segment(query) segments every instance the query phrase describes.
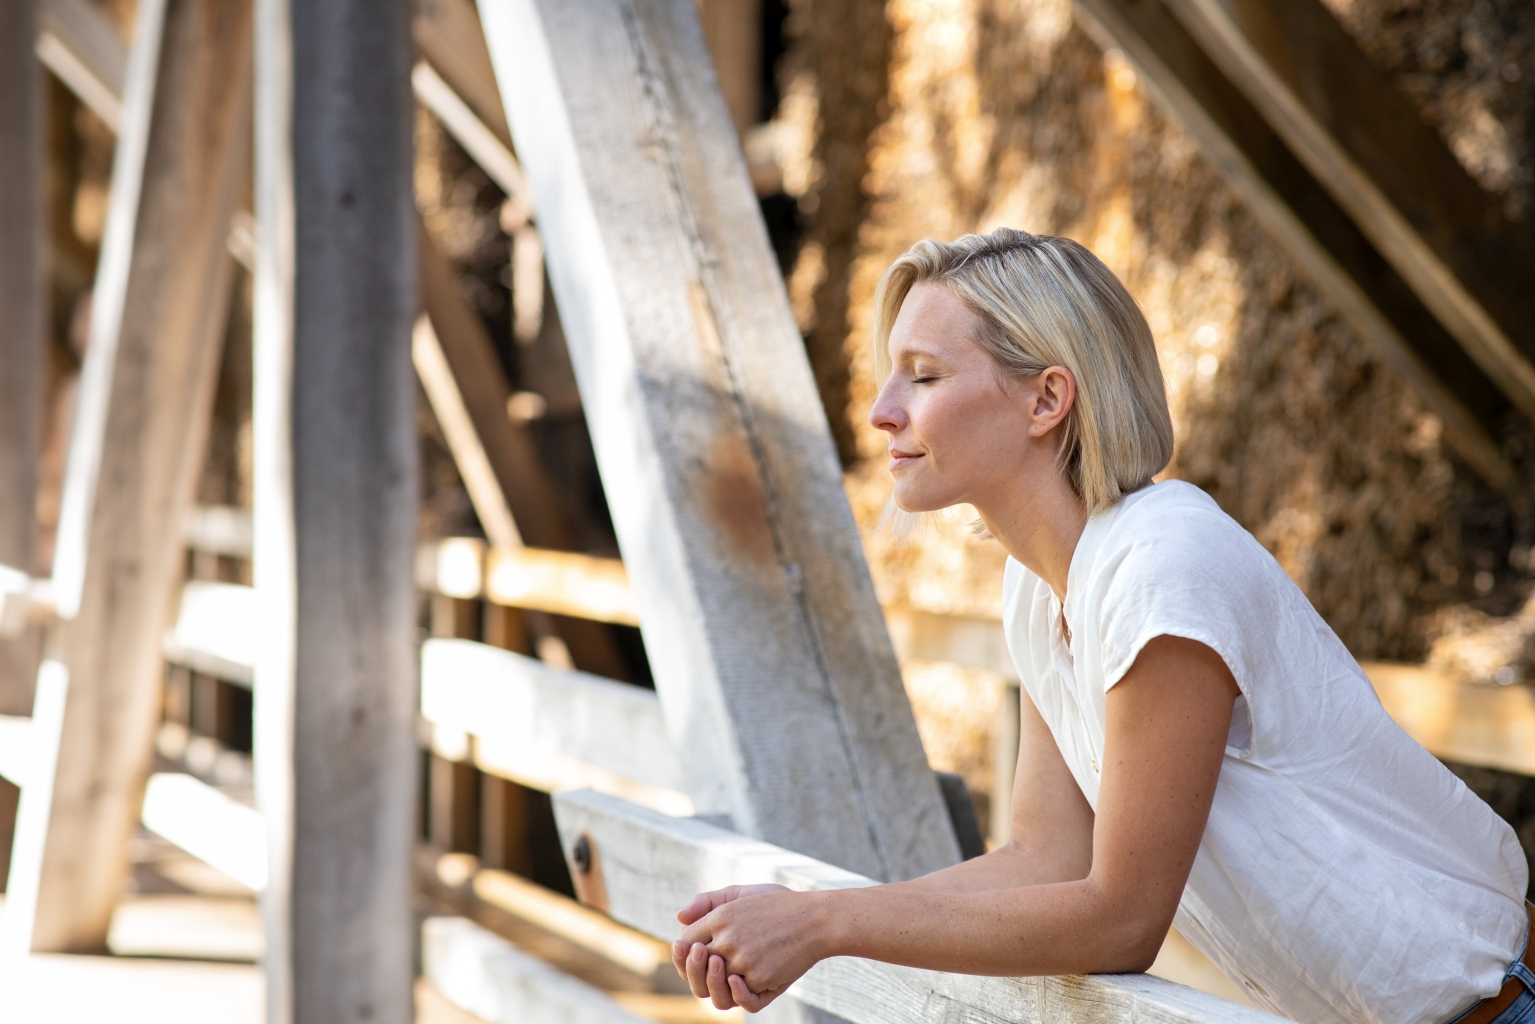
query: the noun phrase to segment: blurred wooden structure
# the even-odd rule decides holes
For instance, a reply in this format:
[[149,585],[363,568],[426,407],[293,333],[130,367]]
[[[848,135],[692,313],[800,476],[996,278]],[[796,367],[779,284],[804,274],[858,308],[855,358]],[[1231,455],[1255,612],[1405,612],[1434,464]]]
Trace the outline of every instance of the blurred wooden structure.
[[[700,887],[761,878],[814,889],[909,877],[958,860],[965,796],[934,781],[900,684],[897,658],[955,662],[1013,677],[998,624],[877,606],[830,438],[738,144],[761,104],[754,1],[704,0],[422,0],[406,3],[142,0],[131,52],[84,0],[7,7],[4,46],[20,38],[120,136],[55,565],[40,579],[30,561],[41,335],[35,217],[36,146],[0,150],[0,491],[0,625],[49,622],[31,718],[0,718],[0,774],[23,787],[4,923],[9,950],[100,950],[124,878],[127,834],[138,819],[265,895],[267,1020],[409,1019],[413,885],[476,921],[510,914],[659,989],[674,908]],[[1302,268],[1423,395],[1477,471],[1498,484],[1514,472],[1492,440],[1506,411],[1535,412],[1535,326],[1523,297],[1530,247],[1311,0],[1078,0],[1083,24],[1123,51]],[[483,324],[411,209],[408,117],[413,93],[508,197],[503,223],[552,281],[624,561],[581,553]],[[985,980],[839,960],[818,966],[772,1016],[857,1022],[1050,1019],[1215,1021],[1273,1019],[1152,978]],[[456,1002],[490,1019],[640,1020],[667,991],[615,998],[534,961],[468,920],[436,919],[422,933],[425,972]],[[1535,707],[1526,689],[1467,686],[1405,666],[1366,666],[1388,710],[1434,754],[1534,774]],[[235,254],[255,270],[255,513],[190,507]],[[257,811],[186,773],[150,774],[162,659],[221,694],[254,690]],[[413,366],[490,542],[457,537],[417,550]],[[563,851],[579,893],[612,920],[501,871],[524,812],[513,784],[554,794]],[[0,59],[0,134],[35,145],[36,65]],[[255,587],[199,578],[174,591],[182,547],[253,562]],[[657,690],[630,686],[608,623],[641,627]],[[256,242],[236,214],[255,82]],[[0,641],[0,701],[15,690],[26,646]],[[1017,760],[1015,688],[996,753],[999,781]],[[434,637],[416,650],[417,588],[431,595]],[[478,600],[498,611],[475,642],[461,625]],[[412,853],[417,795],[428,792],[427,847]],[[709,52],[736,56],[713,75]]]

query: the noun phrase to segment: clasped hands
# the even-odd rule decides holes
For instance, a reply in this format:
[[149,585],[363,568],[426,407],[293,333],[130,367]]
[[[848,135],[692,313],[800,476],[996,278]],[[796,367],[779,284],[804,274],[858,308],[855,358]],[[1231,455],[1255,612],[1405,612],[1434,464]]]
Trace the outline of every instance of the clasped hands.
[[710,999],[716,1008],[727,1009],[737,1006],[754,1013],[765,1007],[827,953],[818,948],[821,939],[815,921],[822,894],[793,892],[778,884],[735,885],[698,895],[676,915],[685,928],[672,948],[673,964],[697,997]]

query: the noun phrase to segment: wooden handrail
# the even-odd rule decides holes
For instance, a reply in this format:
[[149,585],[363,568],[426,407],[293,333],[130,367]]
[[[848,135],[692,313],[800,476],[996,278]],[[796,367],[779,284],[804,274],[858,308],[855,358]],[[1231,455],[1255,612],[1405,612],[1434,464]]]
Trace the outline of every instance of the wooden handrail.
[[[606,895],[606,911],[621,922],[669,942],[681,932],[674,913],[696,893],[733,883],[774,882],[799,890],[850,888],[874,884],[870,879],[796,853],[691,819],[671,818],[609,796],[587,791],[554,795],[555,816],[573,876]],[[857,1024],[970,1019],[1026,1024],[1069,1019],[1117,1024],[1151,1020],[1189,1024],[1275,1024],[1280,1018],[1148,975],[999,978],[944,974],[840,956],[820,963],[790,989],[791,996]],[[571,853],[583,838],[586,842],[580,864]]]

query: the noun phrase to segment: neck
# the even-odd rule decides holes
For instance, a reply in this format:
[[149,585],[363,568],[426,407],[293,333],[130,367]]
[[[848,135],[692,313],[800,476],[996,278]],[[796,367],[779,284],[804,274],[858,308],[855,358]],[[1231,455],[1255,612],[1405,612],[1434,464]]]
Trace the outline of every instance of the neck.
[[1064,602],[1072,557],[1088,519],[1086,506],[1062,473],[1053,464],[1043,473],[1017,476],[995,495],[973,503],[988,530],[1012,557],[1045,581]]

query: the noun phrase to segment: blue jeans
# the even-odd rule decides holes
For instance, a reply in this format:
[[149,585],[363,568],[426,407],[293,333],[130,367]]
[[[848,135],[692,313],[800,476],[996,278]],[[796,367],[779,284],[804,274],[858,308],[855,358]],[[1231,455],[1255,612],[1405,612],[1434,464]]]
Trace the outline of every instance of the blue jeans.
[[1508,977],[1516,977],[1524,984],[1524,990],[1504,1012],[1494,1019],[1493,1024],[1535,1024],[1535,973],[1520,960],[1513,964],[1508,973]]
[[[1522,983],[1524,990],[1517,997],[1491,1024],[1535,1024],[1535,972],[1523,963],[1525,949],[1521,949],[1520,955],[1506,973],[1505,979],[1516,978]],[[1448,1023],[1454,1024],[1476,1009],[1475,1005]]]

